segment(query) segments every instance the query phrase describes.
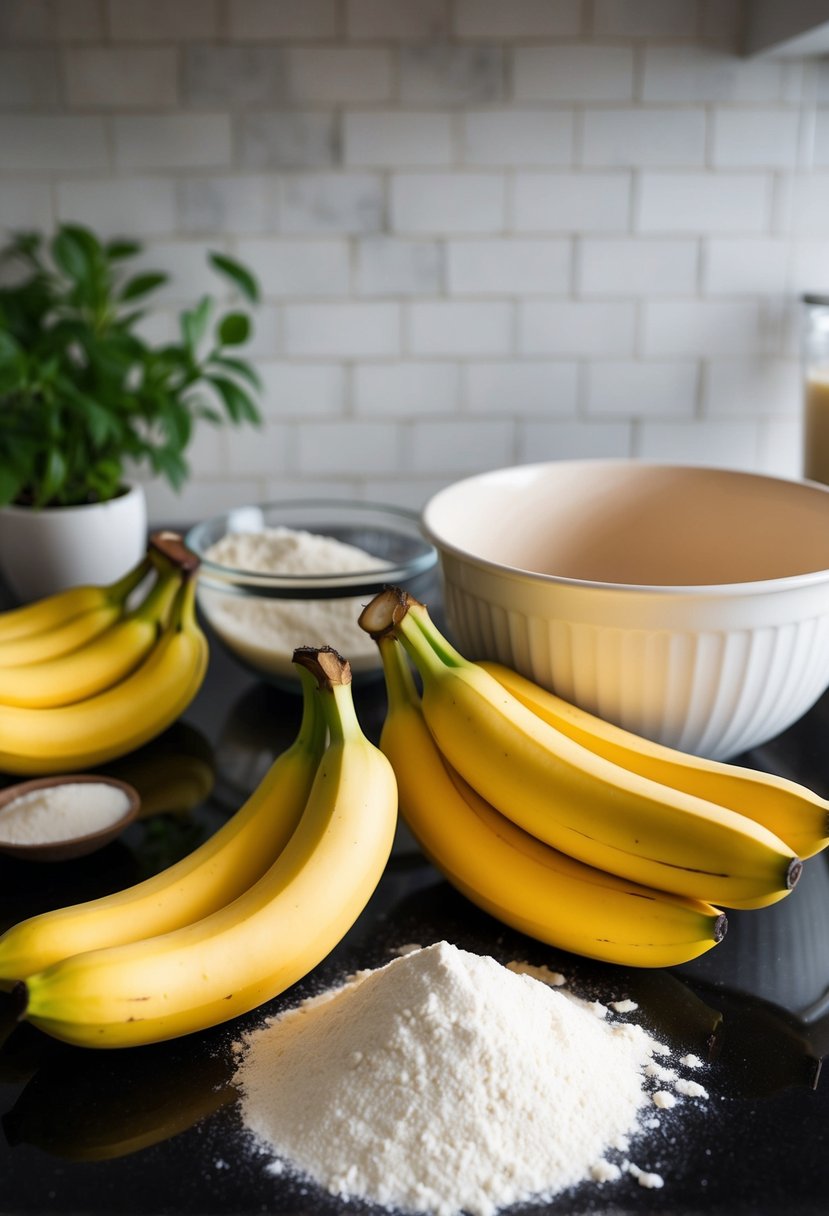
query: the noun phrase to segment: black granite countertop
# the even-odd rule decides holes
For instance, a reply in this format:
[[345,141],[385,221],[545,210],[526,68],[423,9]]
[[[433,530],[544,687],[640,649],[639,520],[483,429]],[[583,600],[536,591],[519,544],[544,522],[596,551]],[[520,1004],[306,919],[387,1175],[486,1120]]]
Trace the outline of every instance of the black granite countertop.
[[[58,1043],[25,1024],[14,1026],[10,999],[0,999],[0,1212],[7,1214],[166,1214],[341,1213],[347,1209],[328,1196],[268,1174],[243,1133],[232,1084],[234,1040],[279,1008],[360,968],[381,965],[402,945],[443,940],[502,960],[519,958],[563,972],[575,992],[605,1001],[628,997],[639,1003],[638,1019],[670,1045],[709,1058],[704,1079],[710,1100],[685,1102],[648,1141],[647,1165],[665,1176],[664,1190],[644,1190],[630,1176],[611,1186],[585,1185],[538,1212],[819,1213],[829,1211],[829,1074],[820,1080],[820,1058],[829,1051],[829,866],[824,856],[807,861],[801,883],[789,899],[760,913],[732,913],[726,941],[693,964],[670,971],[634,971],[591,962],[525,939],[476,910],[441,880],[401,827],[389,866],[369,906],[343,942],[312,976],[266,1007],[223,1027],[157,1046],[99,1053]],[[207,681],[181,721],[147,749],[105,770],[127,772],[144,781],[149,804],[195,801],[188,811],[157,810],[97,854],[70,862],[37,865],[0,858],[0,931],[27,915],[123,887],[163,867],[194,847],[234,812],[296,731],[300,699],[244,672],[214,641]],[[829,693],[791,730],[741,761],[797,778],[829,795]],[[385,706],[381,681],[355,687],[357,710],[368,735],[377,738]],[[181,781],[169,787],[171,770]]]

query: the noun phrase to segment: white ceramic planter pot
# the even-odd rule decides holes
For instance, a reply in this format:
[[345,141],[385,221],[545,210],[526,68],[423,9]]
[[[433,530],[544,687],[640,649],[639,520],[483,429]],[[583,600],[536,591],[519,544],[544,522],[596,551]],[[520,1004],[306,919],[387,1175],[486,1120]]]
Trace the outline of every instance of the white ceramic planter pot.
[[75,507],[59,507],[40,510],[11,506],[0,509],[0,571],[13,593],[21,602],[28,602],[70,586],[85,584],[105,584],[115,580],[138,562],[147,548],[147,512],[145,495],[142,486],[135,485],[113,500]]

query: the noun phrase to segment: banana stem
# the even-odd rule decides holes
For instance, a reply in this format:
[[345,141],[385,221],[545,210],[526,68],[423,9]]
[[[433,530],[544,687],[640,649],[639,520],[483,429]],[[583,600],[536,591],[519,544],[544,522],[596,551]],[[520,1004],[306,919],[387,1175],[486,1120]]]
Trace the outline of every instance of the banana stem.
[[181,534],[167,530],[161,530],[151,534],[149,542],[149,556],[158,566],[171,566],[187,573],[193,573],[200,565],[199,557],[185,545]]
[[186,572],[183,583],[178,589],[173,604],[169,624],[174,630],[180,630],[191,627],[195,624],[195,600],[196,580],[191,573]]
[[377,639],[383,666],[389,710],[406,705],[418,705],[419,695],[403,646],[390,633]]
[[291,747],[303,752],[308,751],[318,754],[322,751],[326,729],[326,722],[320,706],[317,684],[312,675],[305,667],[297,666],[301,683],[303,702],[301,720],[296,739]]
[[134,608],[129,615],[135,618],[155,620],[162,625],[166,622],[173,602],[181,586],[182,576],[180,571],[176,571],[166,575],[160,575],[142,602]]
[[116,603],[123,602],[129,595],[142,581],[153,567],[149,555],[146,556],[134,567],[119,579],[111,584],[108,589],[108,597],[111,602]]
[[331,741],[342,741],[348,737],[362,736],[363,732],[357,718],[350,687],[352,675],[350,664],[330,646],[319,647],[298,647],[293,654],[293,661],[299,670],[307,670],[315,679]]

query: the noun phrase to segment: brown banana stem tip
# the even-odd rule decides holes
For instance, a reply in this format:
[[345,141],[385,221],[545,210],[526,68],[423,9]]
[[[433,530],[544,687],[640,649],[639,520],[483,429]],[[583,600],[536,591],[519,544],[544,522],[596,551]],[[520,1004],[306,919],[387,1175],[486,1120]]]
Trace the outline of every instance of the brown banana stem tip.
[[314,676],[320,688],[338,685],[347,685],[351,683],[352,675],[350,663],[331,646],[318,647],[302,646],[295,649],[292,657],[294,663],[306,669]]
[[179,568],[186,574],[192,574],[197,570],[200,564],[200,558],[186,546],[182,537],[179,533],[169,530],[159,530],[151,534],[149,541],[149,549]]
[[713,931],[714,940],[717,944],[722,941],[726,935],[728,925],[727,916],[721,912],[714,922]]
[[791,861],[788,866],[786,876],[786,885],[788,890],[792,890],[799,880],[801,876],[803,867],[800,859],[795,857]]
[[419,605],[418,601],[407,592],[399,587],[385,586],[363,609],[358,619],[359,626],[373,637],[375,641],[384,635],[394,634],[395,628],[413,605]]

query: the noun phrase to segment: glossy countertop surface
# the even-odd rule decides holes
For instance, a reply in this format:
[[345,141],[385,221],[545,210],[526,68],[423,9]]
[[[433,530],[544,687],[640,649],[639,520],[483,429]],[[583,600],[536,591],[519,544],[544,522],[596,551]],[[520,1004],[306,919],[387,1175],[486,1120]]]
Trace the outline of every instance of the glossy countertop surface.
[[[584,1185],[531,1212],[822,1213],[829,1211],[829,1063],[821,1079],[820,1060],[829,1050],[829,864],[824,856],[807,861],[801,882],[789,898],[762,912],[730,913],[727,939],[695,963],[670,971],[635,971],[591,962],[526,939],[479,912],[441,880],[401,826],[388,869],[368,907],[344,941],[314,973],[282,997],[231,1024],[158,1046],[97,1052],[60,1044],[25,1024],[15,1025],[10,1000],[0,995],[0,1214],[106,1214],[325,1213],[368,1210],[269,1174],[244,1132],[233,1086],[233,1042],[277,1010],[360,969],[383,964],[403,945],[447,940],[472,951],[545,965],[564,974],[573,992],[606,1002],[629,997],[638,1003],[637,1020],[678,1051],[695,1053],[708,1060],[702,1079],[711,1099],[683,1102],[634,1156],[664,1175],[663,1190],[645,1190],[630,1176],[611,1186]],[[139,785],[148,813],[98,854],[68,862],[34,864],[0,857],[0,931],[28,915],[121,888],[160,869],[196,846],[239,808],[277,754],[294,738],[300,698],[260,681],[241,667],[211,638],[211,662],[205,686],[179,723],[138,753],[103,768]],[[829,693],[794,727],[741,762],[796,778],[829,796]],[[366,733],[377,739],[385,706],[382,681],[357,684],[354,700]]]

